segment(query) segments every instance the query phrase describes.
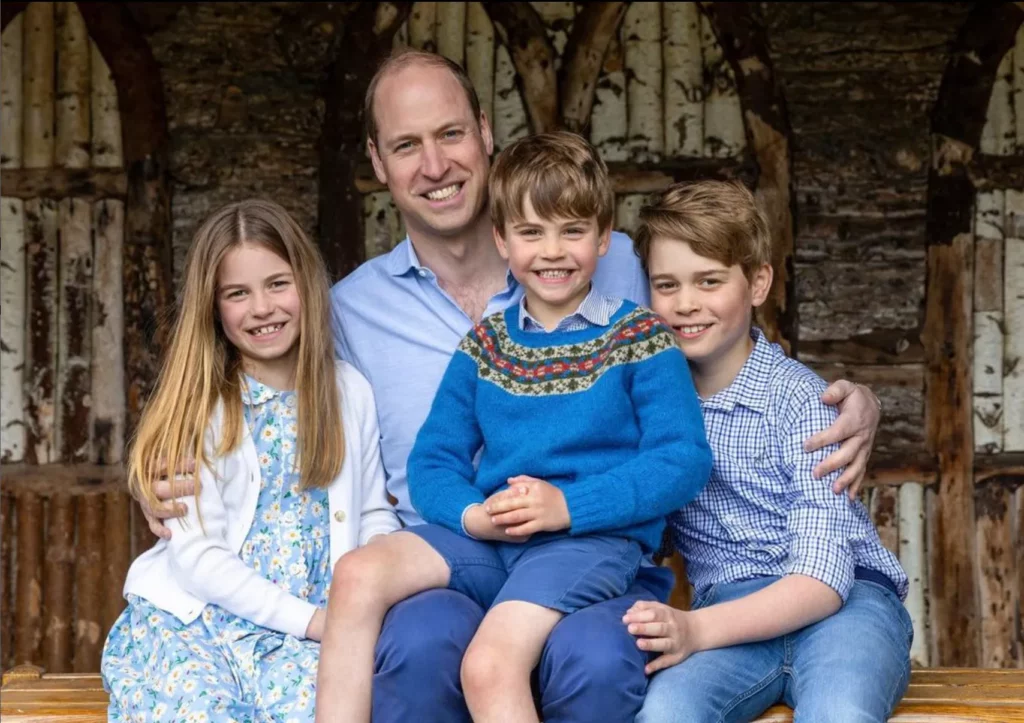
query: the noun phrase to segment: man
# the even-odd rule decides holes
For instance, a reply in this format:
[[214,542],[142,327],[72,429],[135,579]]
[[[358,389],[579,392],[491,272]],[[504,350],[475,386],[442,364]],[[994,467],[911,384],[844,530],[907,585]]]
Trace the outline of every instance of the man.
[[[441,56],[407,51],[388,60],[372,80],[366,100],[367,145],[378,180],[388,185],[409,235],[389,253],[364,264],[332,289],[336,350],[371,380],[381,426],[381,452],[398,514],[406,525],[421,522],[408,500],[406,461],[445,369],[459,341],[476,321],[520,301],[522,292],[496,249],[486,202],[489,158],[494,149],[489,122],[464,71]],[[645,658],[620,620],[634,602],[666,597],[672,580],[666,569],[647,565],[627,595],[567,616],[551,633],[535,675],[543,719],[549,723],[576,721],[631,721],[642,702],[646,687]],[[395,605],[386,618],[377,651],[373,711],[374,723],[397,721],[468,721],[459,678],[462,655],[485,612],[465,595],[447,590],[432,590]],[[839,484],[856,490],[864,473],[879,414],[876,400],[868,389],[840,381],[825,394],[827,403],[841,403],[841,417],[829,432],[811,441],[816,448],[837,440],[847,440],[819,473],[849,465]],[[594,276],[594,288],[607,295],[648,303],[647,283],[628,237],[616,233]],[[331,660],[323,660],[321,680],[330,675]],[[167,530],[154,521],[151,525],[159,535]],[[168,517],[169,506],[155,512]]]

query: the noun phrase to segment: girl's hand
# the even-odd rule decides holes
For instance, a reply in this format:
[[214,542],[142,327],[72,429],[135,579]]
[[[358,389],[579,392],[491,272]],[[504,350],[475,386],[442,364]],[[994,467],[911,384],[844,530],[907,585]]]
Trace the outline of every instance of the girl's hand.
[[629,633],[638,637],[637,645],[641,650],[663,653],[659,657],[648,663],[644,671],[648,675],[681,662],[698,650],[692,625],[690,613],[676,609],[658,602],[638,601],[624,615],[623,622],[627,624]]
[[558,531],[568,529],[571,525],[571,518],[564,495],[558,488],[544,480],[524,475],[508,478],[509,489],[492,495],[485,503],[485,508],[494,525],[505,528],[506,534],[517,537],[526,536],[542,531]]
[[322,641],[326,619],[326,611],[321,608],[317,608],[308,624],[305,635],[309,639],[318,642]]

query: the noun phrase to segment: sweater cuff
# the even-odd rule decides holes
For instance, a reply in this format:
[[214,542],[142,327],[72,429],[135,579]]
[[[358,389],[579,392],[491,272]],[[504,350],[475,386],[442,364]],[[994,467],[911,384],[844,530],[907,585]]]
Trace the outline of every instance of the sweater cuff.
[[[577,481],[561,487],[571,519],[570,534],[577,535],[605,531],[619,527],[617,520],[632,519],[635,515],[636,501],[630,486],[610,474],[606,474]],[[608,494],[608,488],[615,489],[614,498]]]
[[466,517],[468,513],[473,507],[477,507],[482,505],[482,503],[471,503],[463,511],[461,518],[461,525],[462,533],[467,537],[471,539],[478,540],[480,539],[470,533],[466,526]]

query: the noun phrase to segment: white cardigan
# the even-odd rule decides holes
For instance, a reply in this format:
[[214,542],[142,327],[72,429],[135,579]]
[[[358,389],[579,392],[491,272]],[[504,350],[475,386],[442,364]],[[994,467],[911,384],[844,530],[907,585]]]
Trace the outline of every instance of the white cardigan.
[[[138,557],[129,570],[123,592],[140,596],[186,623],[192,622],[209,602],[256,624],[302,638],[316,607],[278,587],[241,561],[240,550],[254,519],[262,479],[254,443],[247,428],[239,448],[224,457],[210,457],[213,470],[201,468],[198,506],[202,511],[202,527],[199,521],[196,500],[184,500],[188,505],[187,516],[169,521],[171,540],[159,540],[153,548]],[[379,428],[372,390],[366,379],[350,364],[338,360],[336,370],[345,439],[345,457],[341,472],[328,488],[330,523],[330,558],[332,566],[344,553],[368,542],[374,536],[392,532],[401,526],[386,497],[384,473],[379,451]],[[218,405],[207,431],[207,450],[220,438],[222,410]]]

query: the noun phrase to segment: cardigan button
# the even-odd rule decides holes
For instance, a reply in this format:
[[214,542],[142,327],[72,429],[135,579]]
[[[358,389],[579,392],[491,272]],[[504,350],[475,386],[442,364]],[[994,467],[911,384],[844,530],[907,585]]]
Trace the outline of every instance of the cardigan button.
[[340,511],[335,512],[334,517],[337,522],[343,522],[346,516],[344,511]]

